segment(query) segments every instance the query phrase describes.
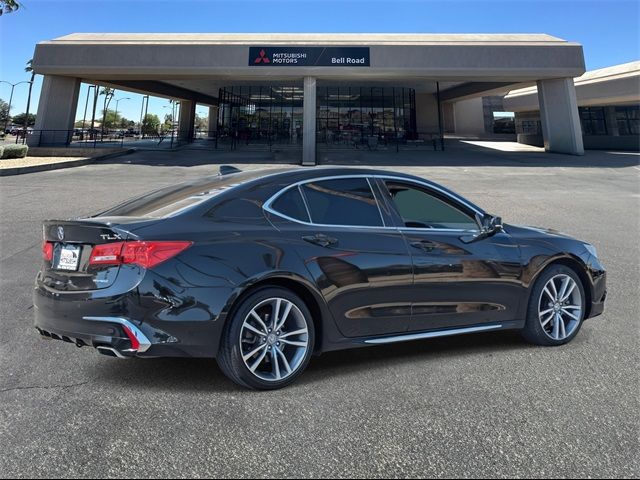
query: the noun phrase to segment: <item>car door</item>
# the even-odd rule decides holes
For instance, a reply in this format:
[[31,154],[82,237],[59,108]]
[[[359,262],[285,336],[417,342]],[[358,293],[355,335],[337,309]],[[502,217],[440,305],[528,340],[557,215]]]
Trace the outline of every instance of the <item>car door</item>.
[[404,238],[391,223],[390,213],[378,205],[379,193],[375,195],[369,179],[364,176],[350,177],[334,177],[309,181],[290,187],[265,208],[291,221],[278,223],[277,227],[295,242],[296,249],[325,299],[342,334],[347,337],[360,337],[407,332],[411,316],[413,265]]
[[398,226],[406,239],[414,266],[414,280],[412,314],[409,331],[417,331],[474,325],[515,320],[520,302],[525,295],[524,288],[519,280],[522,269],[519,250],[506,233],[501,232],[482,240],[469,242],[470,238],[480,229],[473,214],[481,213],[469,204],[427,184],[420,184],[409,180],[381,178],[380,183]]

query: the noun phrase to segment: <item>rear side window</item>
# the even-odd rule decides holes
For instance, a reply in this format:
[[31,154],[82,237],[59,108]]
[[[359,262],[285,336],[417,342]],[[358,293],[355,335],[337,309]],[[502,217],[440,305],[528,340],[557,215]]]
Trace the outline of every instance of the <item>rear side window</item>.
[[281,214],[299,221],[309,222],[310,220],[300,192],[298,188],[295,187],[288,190],[276,199],[272,206],[273,210]]
[[327,225],[363,226],[383,226],[381,215],[374,195],[366,178],[346,178],[313,182],[304,184],[301,188],[308,205],[312,223]]

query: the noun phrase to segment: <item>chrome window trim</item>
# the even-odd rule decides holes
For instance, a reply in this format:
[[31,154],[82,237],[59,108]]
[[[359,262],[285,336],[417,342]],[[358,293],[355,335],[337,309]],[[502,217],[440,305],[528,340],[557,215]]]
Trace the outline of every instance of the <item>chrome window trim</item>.
[[[345,175],[338,175],[318,177],[299,181],[285,187],[274,194],[263,204],[263,210],[269,213],[292,222],[308,226],[316,227],[374,229],[394,230],[402,232],[406,231],[413,232],[448,232],[452,233],[469,232],[478,232],[479,230],[436,228],[426,228],[404,227],[386,226],[382,214],[379,203],[377,206],[384,226],[344,225],[320,224],[311,222],[312,218],[303,192],[301,186],[308,183],[329,180],[359,178],[366,178],[377,202],[378,200],[370,182],[372,178],[387,180],[395,180],[414,184],[429,189],[435,190],[441,194],[446,198],[463,205],[475,213],[482,215],[485,213],[472,205],[459,196],[446,191],[436,185],[429,182],[399,176],[375,174],[371,175],[361,174],[349,174]],[[298,188],[305,204],[310,222],[305,222],[288,216],[277,211],[272,208],[273,202],[280,196],[292,188]]]
[[382,222],[382,226],[386,228],[386,223],[383,216],[381,206],[380,208],[380,203],[376,197],[376,193],[371,182],[370,176],[366,178],[366,179],[376,204]]
[[297,189],[301,198],[302,198],[305,208],[310,224],[312,221],[312,219],[309,207],[307,201],[306,197],[304,194],[300,185],[299,186],[298,184]]

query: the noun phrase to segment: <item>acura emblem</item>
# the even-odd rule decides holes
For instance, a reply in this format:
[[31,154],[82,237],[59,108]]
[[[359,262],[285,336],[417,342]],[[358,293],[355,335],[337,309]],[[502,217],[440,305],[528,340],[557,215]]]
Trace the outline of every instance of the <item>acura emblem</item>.
[[62,226],[58,226],[57,229],[57,236],[60,241],[64,240],[64,229]]

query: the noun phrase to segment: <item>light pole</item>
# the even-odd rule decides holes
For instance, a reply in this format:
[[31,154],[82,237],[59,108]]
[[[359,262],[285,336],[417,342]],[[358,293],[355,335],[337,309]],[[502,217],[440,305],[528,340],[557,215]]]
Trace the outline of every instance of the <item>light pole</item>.
[[8,106],[7,118],[5,120],[4,130],[2,131],[6,131],[7,129],[8,124],[10,115],[10,111],[11,107],[13,94],[15,86],[25,83],[33,83],[30,81],[23,81],[15,83],[13,83],[6,81],[0,81],[0,83],[5,83],[9,85],[11,85],[11,91],[10,98]]
[[84,140],[85,130],[85,125],[88,106],[89,97],[92,87],[95,91],[96,86],[94,85],[89,85],[87,89],[87,93],[84,111],[83,118],[81,136],[82,136],[82,140]]
[[139,138],[143,140],[143,128],[144,118],[142,118],[146,115],[145,108],[145,103],[148,104],[149,96],[150,95],[144,95],[142,99],[140,118],[139,127]]
[[124,100],[130,100],[130,97],[124,97],[116,100],[115,117],[115,121],[117,124],[118,106],[119,101]]
[[[118,105],[119,101],[124,100],[130,100],[130,98],[128,97],[123,97],[121,98],[116,100],[115,116],[114,120],[116,123],[117,126],[118,114]],[[122,131],[121,141],[121,146],[123,146],[124,142],[124,138],[125,136],[124,131]]]
[[[206,111],[201,111],[197,113],[202,123],[202,119],[203,121],[206,115],[207,119],[207,127],[209,122],[208,117],[208,113],[204,112]],[[198,127],[196,124],[196,138],[201,138],[202,131],[198,131]]]

